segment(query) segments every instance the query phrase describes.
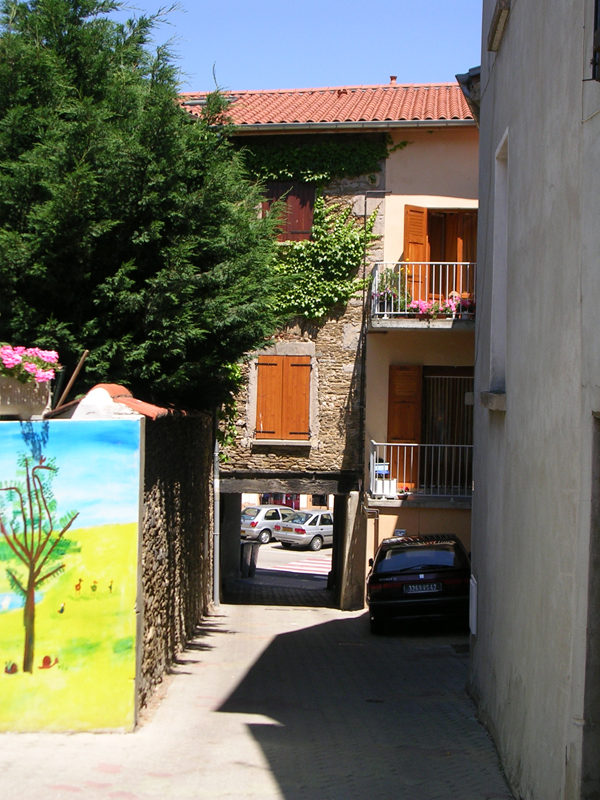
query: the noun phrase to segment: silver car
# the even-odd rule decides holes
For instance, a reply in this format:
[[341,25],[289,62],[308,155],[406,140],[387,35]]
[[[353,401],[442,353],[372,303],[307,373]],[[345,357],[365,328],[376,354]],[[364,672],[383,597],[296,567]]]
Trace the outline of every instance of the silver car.
[[297,512],[290,518],[274,526],[274,535],[281,543],[284,548],[290,548],[294,545],[307,547],[311,550],[316,551],[320,550],[323,544],[333,544],[333,515],[330,511],[316,510],[306,510],[308,511]]
[[273,536],[275,525],[290,518],[296,514],[295,510],[286,506],[263,505],[244,507],[241,516],[241,538],[258,540],[262,544],[266,544],[270,542]]

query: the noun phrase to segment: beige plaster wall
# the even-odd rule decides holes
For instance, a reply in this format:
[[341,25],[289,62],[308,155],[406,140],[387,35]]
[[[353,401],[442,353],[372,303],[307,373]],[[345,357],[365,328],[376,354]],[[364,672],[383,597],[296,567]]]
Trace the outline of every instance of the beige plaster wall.
[[406,129],[394,132],[392,136],[395,144],[404,140],[411,142],[406,147],[391,154],[386,165],[386,180],[384,262],[396,262],[402,257],[404,246],[404,208],[407,204],[441,209],[464,208],[478,208],[478,129],[474,126],[464,128]]
[[367,558],[374,557],[377,547],[382,540],[393,536],[396,529],[405,529],[408,535],[427,534],[455,534],[459,538],[469,553],[471,549],[471,511],[467,509],[443,509],[394,507],[379,509],[379,517],[377,522],[372,518],[368,519],[367,538]]
[[432,330],[396,330],[383,333],[369,333],[367,337],[366,382],[366,441],[367,453],[370,440],[386,441],[387,431],[388,385],[389,366],[393,364],[417,364],[437,366],[471,366],[474,362],[474,331]]

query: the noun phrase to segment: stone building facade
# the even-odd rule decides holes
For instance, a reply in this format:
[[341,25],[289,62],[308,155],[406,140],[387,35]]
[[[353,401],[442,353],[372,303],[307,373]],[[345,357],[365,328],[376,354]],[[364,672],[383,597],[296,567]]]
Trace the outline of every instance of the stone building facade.
[[[238,400],[235,444],[227,450],[221,483],[224,512],[221,565],[225,577],[236,577],[239,569],[239,518],[242,493],[273,493],[334,495],[334,545],[332,578],[341,608],[362,608],[368,558],[381,537],[399,526],[447,532],[458,529],[468,537],[470,499],[427,498],[412,517],[395,490],[393,498],[375,497],[371,439],[387,442],[388,367],[398,363],[441,364],[446,370],[463,368],[473,364],[473,320],[464,318],[439,325],[417,319],[405,301],[402,320],[383,318],[374,326],[372,316],[371,274],[378,264],[398,281],[407,269],[404,224],[406,209],[413,206],[437,208],[443,213],[461,210],[474,215],[477,205],[477,126],[457,84],[402,86],[393,79],[381,86],[232,93],[229,111],[238,139],[251,142],[253,137],[294,134],[309,137],[319,134],[385,135],[390,149],[377,174],[332,180],[324,189],[325,202],[350,207],[359,226],[376,210],[375,239],[360,270],[366,287],[343,307],[333,308],[322,325],[295,319],[258,353],[248,355],[245,387]],[[308,429],[301,436],[296,429],[278,439],[269,425],[269,438],[264,436],[265,392],[258,389],[260,369],[271,366],[278,370],[285,358],[296,359],[298,368],[312,367],[308,399]],[[198,93],[181,96],[191,114],[199,113],[205,97]],[[454,288],[445,282],[442,293]]]

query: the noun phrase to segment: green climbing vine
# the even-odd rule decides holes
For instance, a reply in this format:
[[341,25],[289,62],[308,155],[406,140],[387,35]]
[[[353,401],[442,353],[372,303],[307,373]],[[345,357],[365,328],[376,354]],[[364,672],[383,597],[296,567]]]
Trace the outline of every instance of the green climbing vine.
[[339,304],[345,305],[349,300],[363,285],[358,273],[368,247],[375,237],[373,232],[377,211],[370,215],[364,224],[353,217],[351,207],[342,209],[339,205],[326,205],[322,196],[318,194],[315,201],[312,234],[311,239],[281,244],[275,269],[280,273],[282,290],[278,310],[285,317],[301,316],[320,322],[333,307]]
[[381,164],[393,150],[402,149],[408,145],[409,141],[402,141],[394,145],[389,134],[334,134],[330,135],[298,135],[257,137],[250,142],[245,138],[238,138],[237,142],[243,149],[248,173],[261,180],[290,181],[300,181],[314,183],[322,186],[334,178],[353,177],[368,175],[374,183],[376,173],[381,171]]

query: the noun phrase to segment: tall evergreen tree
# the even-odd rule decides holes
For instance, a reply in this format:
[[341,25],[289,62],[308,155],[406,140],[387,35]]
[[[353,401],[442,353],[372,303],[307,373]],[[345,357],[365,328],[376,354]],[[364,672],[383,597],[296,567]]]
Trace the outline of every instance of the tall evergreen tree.
[[235,387],[236,371],[230,367],[247,351],[261,344],[277,326],[273,218],[259,219],[260,190],[247,179],[242,159],[220,127],[190,118],[177,102],[177,72],[168,47],[149,49],[158,17],[142,16],[123,25],[108,16],[122,4],[113,0],[0,0],[0,340],[59,350],[62,362],[72,366],[83,349],[91,351],[78,389],[100,381],[123,382],[141,397],[203,409],[225,401]]

